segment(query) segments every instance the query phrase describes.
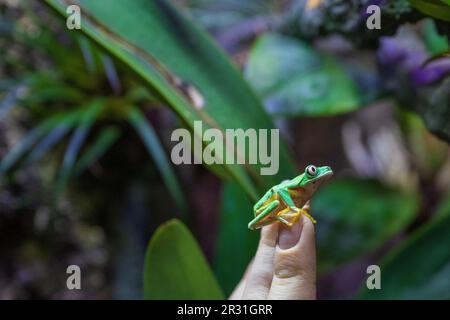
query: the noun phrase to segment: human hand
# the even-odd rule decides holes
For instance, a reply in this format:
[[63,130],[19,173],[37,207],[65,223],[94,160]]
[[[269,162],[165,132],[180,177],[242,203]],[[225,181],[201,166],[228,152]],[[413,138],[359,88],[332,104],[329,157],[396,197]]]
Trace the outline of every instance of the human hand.
[[230,297],[231,300],[242,299],[287,299],[291,300],[316,299],[316,257],[314,227],[313,223],[302,214],[298,221],[291,227],[285,226],[278,222],[262,228],[260,242],[255,257],[248,267],[243,277]]

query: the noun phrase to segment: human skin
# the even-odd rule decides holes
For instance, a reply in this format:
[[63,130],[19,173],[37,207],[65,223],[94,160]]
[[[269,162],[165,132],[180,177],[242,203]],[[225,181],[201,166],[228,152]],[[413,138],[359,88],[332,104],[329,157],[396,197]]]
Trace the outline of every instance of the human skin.
[[233,300],[246,299],[262,299],[311,300],[316,299],[316,257],[314,223],[304,215],[290,228],[279,223],[272,224],[262,228],[258,248],[254,258],[247,268],[246,272],[229,299]]

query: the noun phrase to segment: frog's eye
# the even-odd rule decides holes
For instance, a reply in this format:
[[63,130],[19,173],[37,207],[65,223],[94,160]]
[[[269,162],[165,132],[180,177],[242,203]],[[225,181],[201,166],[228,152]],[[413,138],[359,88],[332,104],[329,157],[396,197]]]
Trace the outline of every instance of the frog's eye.
[[314,165],[310,165],[306,168],[306,172],[309,177],[314,177],[317,173],[317,169]]

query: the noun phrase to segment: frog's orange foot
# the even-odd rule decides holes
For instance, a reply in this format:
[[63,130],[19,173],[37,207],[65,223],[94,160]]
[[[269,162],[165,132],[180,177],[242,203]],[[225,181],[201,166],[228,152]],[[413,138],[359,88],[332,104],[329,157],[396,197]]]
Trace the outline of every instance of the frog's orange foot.
[[286,225],[287,226],[291,227],[295,222],[295,217],[298,216],[298,211],[293,211],[296,213],[291,213],[294,212],[290,209],[292,208],[287,207],[278,213],[277,218],[277,220]]
[[[287,213],[283,214],[278,218],[283,218],[287,223],[284,224],[291,226],[299,219],[301,214],[305,215],[307,217],[315,224],[318,222],[310,215],[309,210],[299,209],[294,212],[296,213]],[[290,221],[286,221],[287,218],[291,218]],[[279,219],[280,221],[284,223],[284,222]]]
[[289,227],[293,227],[292,226],[294,222],[292,221],[288,221],[286,220],[282,217],[278,217],[277,220],[281,222],[287,226]]
[[310,215],[309,210],[305,210],[301,209],[301,213],[305,215],[306,217],[310,219],[313,224],[315,224],[318,222]]

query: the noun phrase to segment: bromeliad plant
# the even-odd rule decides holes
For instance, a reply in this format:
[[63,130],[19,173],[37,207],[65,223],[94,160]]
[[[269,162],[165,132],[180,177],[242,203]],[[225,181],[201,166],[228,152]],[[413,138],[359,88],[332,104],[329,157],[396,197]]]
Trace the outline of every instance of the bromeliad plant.
[[[141,107],[144,101],[153,105],[156,100],[147,90],[120,75],[112,59],[90,44],[85,37],[79,35],[73,36],[69,35],[68,44],[64,45],[55,38],[55,34],[41,25],[38,17],[33,18],[42,31],[37,37],[29,37],[25,33],[21,34],[24,45],[36,49],[46,50],[50,47],[49,56],[57,68],[24,71],[24,75],[20,81],[11,82],[5,89],[6,93],[1,105],[2,114],[4,118],[14,105],[21,105],[27,115],[41,120],[35,127],[30,129],[22,139],[10,149],[0,162],[0,180],[5,183],[13,177],[14,172],[41,160],[60,145],[65,144],[65,149],[60,158],[61,163],[55,176],[53,190],[57,199],[69,180],[76,177],[93,164],[119,139],[122,130],[126,130],[127,125],[133,127],[144,144],[158,169],[175,204],[181,212],[186,212],[185,199],[166,154],[151,124],[147,119]],[[105,82],[110,86],[104,87]]]
[[[37,89],[32,78],[25,85],[31,90],[30,99],[36,99],[49,88],[56,89],[49,100],[56,113],[27,134],[0,163],[2,174],[8,173],[26,153],[25,163],[38,160],[53,146],[72,130],[57,180],[60,186],[92,163],[118,138],[120,128],[117,121],[127,121],[137,130],[153,157],[174,199],[181,206],[184,200],[153,129],[143,115],[142,100],[158,101],[176,113],[183,124],[190,130],[197,119],[210,128],[273,128],[272,117],[328,116],[352,111],[383,97],[389,96],[421,114],[432,131],[449,141],[448,110],[448,66],[443,58],[448,50],[448,40],[438,32],[447,26],[441,21],[449,18],[446,1],[368,1],[291,1],[292,6],[268,8],[259,1],[192,1],[191,13],[226,41],[233,33],[225,33],[217,23],[229,20],[216,18],[224,12],[234,25],[245,26],[262,20],[263,26],[254,32],[239,34],[238,46],[225,46],[236,53],[244,47],[242,43],[257,38],[249,53],[244,70],[245,81],[226,56],[203,30],[171,3],[161,0],[110,1],[106,7],[102,1],[76,0],[83,14],[81,31],[75,31],[77,38],[83,34],[82,48],[89,65],[96,66],[103,64],[116,96],[106,99],[97,93],[102,91],[81,73],[75,85],[57,78],[44,78],[51,83]],[[283,143],[280,147],[280,170],[277,176],[259,176],[258,165],[226,165],[208,167],[224,180],[220,212],[220,225],[212,272],[193,237],[182,223],[173,221],[161,226],[155,233],[147,249],[144,271],[144,297],[154,299],[222,298],[230,292],[242,274],[256,247],[257,236],[246,229],[253,202],[264,190],[295,174],[294,162]],[[411,224],[419,211],[420,191],[403,191],[374,180],[343,178],[333,181],[317,195],[312,209],[319,221],[317,237],[320,273],[326,272],[377,248]],[[449,288],[440,286],[440,280],[449,277],[450,213],[444,201],[430,221],[416,230],[382,262],[388,293],[379,298],[450,298]],[[402,23],[419,21],[430,14],[438,19],[419,24],[422,43],[426,43],[417,59],[409,48],[384,38],[379,47],[379,71],[350,63],[325,50],[319,50],[308,41],[336,33],[348,38],[359,48],[373,48],[379,44],[380,36],[393,36]],[[380,5],[388,27],[372,34],[362,27],[366,16],[363,9],[370,4]],[[149,92],[142,97],[119,81],[112,60],[101,58],[105,53],[121,64],[120,69],[134,74]],[[65,19],[67,5],[74,1],[46,0],[48,6]],[[94,127],[101,128],[95,142],[83,147],[87,137]],[[91,54],[87,48],[93,43],[102,50]],[[57,65],[73,67],[66,56]],[[376,297],[372,293],[361,290],[360,298]],[[57,92],[71,99],[53,101]],[[86,96],[91,97],[81,108],[77,101],[86,101]],[[432,259],[425,258],[428,252],[435,252]],[[401,79],[390,83],[383,79]],[[418,268],[404,268],[405,263]],[[243,150],[226,150],[235,154]],[[266,13],[276,11],[275,17]],[[65,105],[65,112],[57,105]]]

